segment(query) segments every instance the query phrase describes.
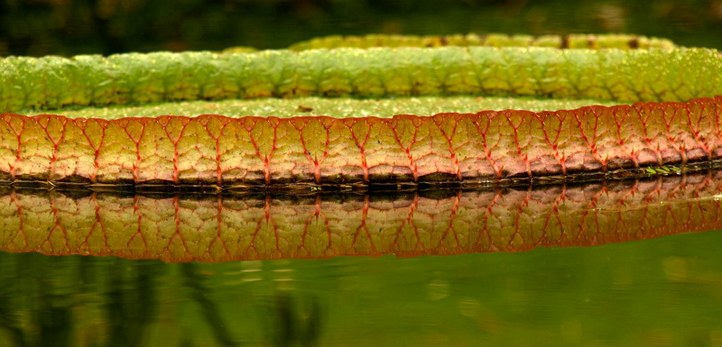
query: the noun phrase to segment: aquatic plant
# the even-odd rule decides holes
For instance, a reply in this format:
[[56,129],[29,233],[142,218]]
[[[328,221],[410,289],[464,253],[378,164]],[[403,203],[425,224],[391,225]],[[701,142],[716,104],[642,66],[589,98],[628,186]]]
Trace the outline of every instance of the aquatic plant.
[[[345,36],[335,35],[310,39],[291,45],[288,49],[295,50],[302,50],[326,48],[354,47],[358,48],[381,47],[431,47],[454,46],[526,47],[582,48],[597,49],[609,48],[628,49],[665,48],[670,49],[675,48],[674,43],[667,39],[623,34],[616,35],[612,34],[597,35],[583,34],[533,36],[527,35],[487,34],[483,35],[471,33],[464,35],[429,35],[423,36],[403,35],[372,34],[360,36]],[[244,50],[240,46],[238,51]],[[236,51],[234,47],[229,51]]]
[[[34,58],[10,57],[0,60],[2,79],[0,106],[4,112],[55,113],[48,115],[27,116],[7,113],[0,118],[0,174],[6,182],[35,181],[57,184],[209,185],[221,188],[318,185],[364,186],[379,183],[434,183],[494,184],[535,178],[557,181],[676,173],[691,162],[711,163],[722,154],[720,115],[722,87],[722,60],[715,50],[675,48],[641,50],[468,47],[333,49],[315,49],[299,52],[285,50],[235,54],[201,52]],[[635,105],[591,106],[568,110],[530,112],[522,110],[482,111],[473,108],[474,99],[467,99],[467,114],[444,108],[444,97],[436,99],[444,113],[433,115],[398,115],[388,118],[358,117],[354,110],[326,116],[314,116],[314,105],[298,104],[297,111],[305,117],[276,118],[273,109],[260,109],[248,114],[234,114],[232,102],[218,113],[214,100],[274,97],[333,96],[340,105],[354,98],[401,98],[400,104],[414,102],[416,96],[497,95],[587,99],[618,102],[641,101]],[[135,107],[136,116],[148,116],[182,100],[199,100],[200,108],[221,115],[112,118],[126,107]],[[624,38],[618,42],[647,42],[637,38]],[[82,112],[91,118],[73,118],[73,112]],[[680,166],[676,171],[650,168]],[[407,113],[401,108],[388,115]],[[110,119],[93,118],[94,113]]]

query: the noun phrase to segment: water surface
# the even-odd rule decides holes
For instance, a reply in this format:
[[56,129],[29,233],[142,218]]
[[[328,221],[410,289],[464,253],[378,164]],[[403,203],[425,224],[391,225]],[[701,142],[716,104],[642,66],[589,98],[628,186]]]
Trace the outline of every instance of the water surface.
[[392,256],[372,257],[345,257],[323,260],[280,260],[179,264],[100,257],[50,257],[33,254],[0,254],[0,340],[4,345],[91,346],[176,346],[307,345],[330,346],[456,345],[467,346],[489,345],[594,346],[623,345],[669,346],[717,346],[722,344],[722,291],[722,254],[718,251],[722,233],[714,231],[701,234],[686,234],[644,241],[585,248],[543,249],[522,253],[475,254],[439,257],[397,258]]
[[313,193],[293,197],[268,194],[174,194],[16,188],[1,191],[0,224],[0,344],[12,346],[285,346],[504,345],[579,346],[639,345],[652,346],[722,346],[722,255],[720,251],[722,216],[722,173],[712,172],[583,185],[495,188],[477,191],[460,190],[342,194]]

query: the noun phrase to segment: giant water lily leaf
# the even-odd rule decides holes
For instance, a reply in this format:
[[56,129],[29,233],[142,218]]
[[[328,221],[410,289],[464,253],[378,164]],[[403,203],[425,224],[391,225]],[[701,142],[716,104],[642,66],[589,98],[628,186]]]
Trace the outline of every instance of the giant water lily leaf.
[[[610,48],[623,49],[647,49],[651,48],[664,49],[675,49],[675,44],[668,39],[622,34],[617,35],[611,34],[595,35],[583,34],[534,36],[524,35],[491,34],[481,35],[471,33],[464,35],[429,35],[425,36],[405,35],[373,34],[361,36],[345,36],[335,35],[315,38],[295,43],[288,47],[291,50],[298,51],[314,49],[330,49],[346,47],[361,48],[384,47],[432,47],[455,46],[525,47],[549,47],[565,49],[606,49]],[[235,46],[223,50],[224,53],[243,53],[256,52],[254,48],[246,46]]]
[[[290,50],[327,49],[346,47],[364,48],[379,47],[431,47],[454,46],[527,47],[547,47],[576,49],[580,48],[597,49],[615,48],[620,49],[646,49],[650,48],[669,49],[676,48],[671,40],[632,35],[587,35],[583,34],[534,36],[526,35],[516,35],[494,34],[480,35],[471,33],[466,35],[429,35],[425,36],[374,34],[359,36],[341,36],[337,35],[315,38],[290,45]],[[242,47],[228,49],[226,52],[243,51]]]
[[[722,154],[719,121],[722,89],[722,60],[716,50],[679,48],[619,50],[560,49],[537,47],[469,47],[449,46],[433,48],[401,47],[317,49],[298,52],[284,50],[237,54],[198,52],[35,58],[11,57],[0,60],[6,84],[0,85],[2,110],[54,114],[33,116],[5,114],[0,123],[0,174],[6,182],[44,181],[56,184],[212,185],[221,188],[315,185],[367,186],[372,184],[503,183],[520,179],[543,179],[554,182],[570,181],[579,175],[606,179],[658,172],[653,167],[673,165],[684,171],[691,162],[702,162],[706,169]],[[632,105],[567,107],[562,104],[535,107],[554,111],[527,112],[524,101],[513,110],[479,111],[493,107],[478,101],[496,94],[541,98],[601,100],[605,103],[644,102]],[[262,98],[311,96],[312,98],[285,100]],[[610,41],[628,42],[633,39],[610,37]],[[368,109],[376,108],[377,115],[391,118],[375,118]],[[295,113],[306,117],[274,118]],[[317,97],[341,97],[331,102]],[[201,113],[222,113],[192,118]]]
[[399,115],[391,118],[275,117],[231,117],[208,115],[194,118],[174,116],[112,119],[75,118],[53,115],[28,116],[6,115],[1,118],[2,138],[0,172],[7,181],[22,180],[98,184],[214,185],[223,188],[246,186],[347,185],[454,182],[475,185],[521,179],[569,180],[580,174],[584,177],[594,174],[607,178],[647,172],[646,167],[702,162],[704,168],[722,155],[721,120],[722,96],[675,103],[644,103],[606,107],[592,106],[571,110],[534,112],[514,110],[481,112],[470,114],[444,113],[431,116]]
[[436,95],[508,95],[598,99],[628,101],[684,101],[697,97],[722,94],[722,62],[716,50],[685,48],[666,50],[566,50],[538,47],[481,47],[397,48],[379,47],[371,49],[345,48],[296,52],[283,50],[241,54],[222,54],[207,52],[121,54],[109,56],[44,57],[40,58],[12,57],[0,59],[0,76],[6,83],[0,85],[0,111],[15,112],[30,109],[49,109],[77,105],[115,105],[183,100],[313,96],[360,97],[386,97]]

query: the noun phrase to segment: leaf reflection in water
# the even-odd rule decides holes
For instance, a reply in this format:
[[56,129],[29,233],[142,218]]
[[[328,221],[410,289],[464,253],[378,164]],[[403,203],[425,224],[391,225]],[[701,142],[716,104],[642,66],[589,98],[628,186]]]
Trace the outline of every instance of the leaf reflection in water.
[[677,233],[705,231],[722,228],[722,208],[718,197],[722,190],[722,173],[713,171],[702,174],[671,176],[647,180],[615,181],[590,185],[525,187],[472,191],[448,190],[385,194],[376,192],[349,194],[316,192],[306,196],[250,195],[196,195],[152,194],[139,195],[88,191],[66,193],[55,191],[7,190],[0,197],[0,249],[9,252],[37,252],[50,255],[108,255],[132,259],[159,259],[170,262],[215,262],[241,260],[289,258],[321,258],[337,256],[370,256],[391,254],[403,257],[473,253],[526,251],[538,247],[588,246],[658,237]]

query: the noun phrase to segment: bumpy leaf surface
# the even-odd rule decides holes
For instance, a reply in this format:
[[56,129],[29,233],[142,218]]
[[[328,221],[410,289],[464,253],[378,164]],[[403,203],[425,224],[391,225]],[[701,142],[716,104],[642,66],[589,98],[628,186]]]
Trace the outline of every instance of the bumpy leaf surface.
[[415,95],[506,95],[634,101],[686,101],[695,97],[722,95],[722,62],[717,51],[709,49],[635,50],[561,50],[552,48],[486,47],[392,48],[381,47],[369,49],[345,48],[296,52],[286,50],[239,54],[224,54],[205,52],[122,54],[105,57],[90,55],[70,58],[52,57],[35,58],[9,57],[0,59],[0,112],[15,112],[31,109],[55,109],[68,106],[141,104],[155,102],[184,100],[316,96],[345,97],[391,97]]
[[249,117],[233,118],[209,115],[194,118],[171,116],[147,118],[124,118],[111,120],[72,118],[54,115],[33,116],[5,115],[0,118],[0,173],[6,181],[27,180],[115,184],[194,184],[230,187],[235,185],[346,184],[464,182],[468,183],[518,178],[564,177],[576,173],[596,172],[607,173],[617,170],[716,160],[722,156],[722,97],[697,99],[683,103],[642,103],[607,107],[591,106],[573,110],[534,112],[514,110],[481,112],[473,114],[446,113],[428,117],[400,115],[391,118],[271,117]]

